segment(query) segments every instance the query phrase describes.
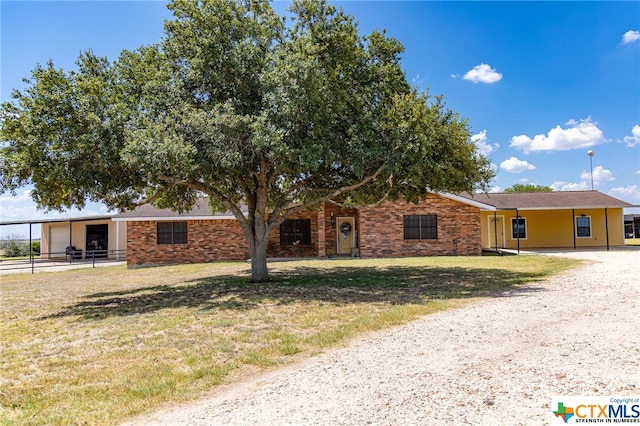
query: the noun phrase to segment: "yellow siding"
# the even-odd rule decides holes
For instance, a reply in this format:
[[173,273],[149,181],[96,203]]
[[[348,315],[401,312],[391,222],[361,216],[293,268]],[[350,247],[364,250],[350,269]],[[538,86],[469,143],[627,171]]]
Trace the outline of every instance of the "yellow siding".
[[[574,213],[571,209],[561,210],[524,210],[518,211],[519,216],[525,219],[526,229],[526,237],[519,240],[520,249],[535,248],[571,248],[590,247],[607,247],[607,226],[609,233],[609,246],[624,246],[624,231],[623,212],[621,208],[613,208],[607,209],[607,217],[605,222],[605,208],[596,209],[576,209]],[[504,217],[504,230],[505,248],[516,249],[518,245],[518,240],[512,236],[511,219],[516,217],[516,210],[497,211],[495,216]],[[494,216],[494,212],[481,212],[482,248],[494,247],[494,231],[491,227],[491,220]],[[583,215],[590,217],[591,223],[591,236],[583,238],[574,237],[575,219]]]

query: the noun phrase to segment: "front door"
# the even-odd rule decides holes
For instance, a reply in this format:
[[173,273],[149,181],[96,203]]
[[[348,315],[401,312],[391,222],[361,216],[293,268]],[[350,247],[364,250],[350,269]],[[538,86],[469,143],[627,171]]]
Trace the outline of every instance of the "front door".
[[337,254],[342,255],[351,255],[352,248],[356,247],[355,246],[355,221],[353,217],[339,217],[337,220]]
[[489,215],[488,218],[489,225],[488,223],[489,248],[505,248],[504,227],[504,216],[493,216]]

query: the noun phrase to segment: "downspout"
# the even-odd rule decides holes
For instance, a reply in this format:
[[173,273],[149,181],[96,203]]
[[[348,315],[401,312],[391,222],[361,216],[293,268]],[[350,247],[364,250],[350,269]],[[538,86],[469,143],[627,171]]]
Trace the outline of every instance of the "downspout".
[[573,237],[573,248],[575,249],[577,248],[576,243],[576,235],[575,216],[575,209],[572,209],[572,219]]
[[605,225],[606,235],[607,251],[611,250],[610,249],[609,240],[608,219],[608,214],[606,206],[604,210],[605,212]]
[[32,249],[32,224],[30,221],[29,226],[29,254],[32,272],[33,275],[34,273],[34,259]]

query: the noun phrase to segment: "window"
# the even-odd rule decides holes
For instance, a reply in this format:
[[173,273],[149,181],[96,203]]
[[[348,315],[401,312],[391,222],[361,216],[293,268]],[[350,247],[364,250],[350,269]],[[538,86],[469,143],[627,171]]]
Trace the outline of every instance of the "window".
[[291,219],[283,222],[280,226],[280,245],[291,245],[295,244],[306,245],[311,245],[311,223],[310,219]]
[[408,215],[404,216],[404,240],[419,239],[437,239],[437,215],[433,214],[428,215]]
[[187,222],[159,222],[157,225],[157,236],[158,244],[187,244]]
[[512,228],[512,239],[526,239],[526,219],[521,217],[511,218]]
[[576,234],[578,238],[591,238],[591,230],[590,217],[586,216],[576,217]]

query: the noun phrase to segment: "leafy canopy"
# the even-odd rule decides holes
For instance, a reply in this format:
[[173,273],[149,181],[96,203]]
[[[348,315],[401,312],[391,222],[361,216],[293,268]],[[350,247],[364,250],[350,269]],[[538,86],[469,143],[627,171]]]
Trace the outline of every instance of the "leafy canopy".
[[265,244],[271,230],[289,215],[329,200],[365,205],[400,197],[417,200],[429,191],[463,192],[486,188],[493,175],[488,160],[475,150],[466,121],[445,107],[442,97],[417,92],[407,81],[400,64],[403,45],[383,32],[360,35],[355,19],[321,0],[293,0],[288,17],[278,16],[266,0],[172,0],[168,5],[175,18],[165,23],[165,36],[156,44],[123,53],[113,62],[90,51],[80,54],[75,71],[58,70],[52,62],[36,66],[25,90],[13,92],[14,102],[1,105],[0,192],[10,191],[27,184],[34,185],[33,197],[39,207],[54,209],[83,206],[87,200],[100,201],[114,208],[128,209],[145,202],[182,211],[191,207],[198,197],[206,194],[215,210],[230,210],[239,220],[254,257],[254,248]]
[[552,192],[552,187],[533,184],[515,184],[510,187],[505,189],[504,192]]

